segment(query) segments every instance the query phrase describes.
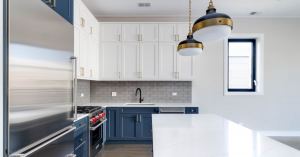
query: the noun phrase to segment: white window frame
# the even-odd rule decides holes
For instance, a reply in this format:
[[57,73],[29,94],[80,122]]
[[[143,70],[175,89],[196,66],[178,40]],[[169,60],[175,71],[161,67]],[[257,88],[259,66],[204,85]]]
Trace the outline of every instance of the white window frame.
[[[224,40],[224,80],[224,96],[237,95],[264,95],[264,34],[250,33],[245,34],[243,33],[239,33],[237,34],[233,34],[228,37],[229,38]],[[256,91],[254,92],[236,92],[228,91],[228,54],[229,56],[228,47],[228,39],[256,39]]]

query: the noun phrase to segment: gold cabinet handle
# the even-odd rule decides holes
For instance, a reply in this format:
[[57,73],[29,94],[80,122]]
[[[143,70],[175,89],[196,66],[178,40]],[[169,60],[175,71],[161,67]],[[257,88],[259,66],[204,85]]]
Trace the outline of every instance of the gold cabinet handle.
[[84,67],[80,67],[80,76],[82,76],[83,78],[84,74]]
[[80,23],[81,27],[85,27],[85,20],[82,16],[80,19],[81,22]]
[[90,34],[93,34],[93,27],[90,27]]

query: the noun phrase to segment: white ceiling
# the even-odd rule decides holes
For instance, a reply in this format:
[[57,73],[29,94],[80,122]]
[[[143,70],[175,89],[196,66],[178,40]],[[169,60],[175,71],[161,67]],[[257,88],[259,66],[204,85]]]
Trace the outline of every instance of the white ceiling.
[[[187,17],[188,0],[83,0],[86,5],[93,13],[97,17]],[[263,17],[300,17],[300,0],[213,0],[218,12],[223,12],[228,14],[233,17],[250,17],[249,12],[259,12],[254,16]],[[193,17],[198,17],[204,14],[208,4],[208,0],[192,0]],[[150,2],[152,6],[148,8],[141,8],[136,4],[140,2]]]

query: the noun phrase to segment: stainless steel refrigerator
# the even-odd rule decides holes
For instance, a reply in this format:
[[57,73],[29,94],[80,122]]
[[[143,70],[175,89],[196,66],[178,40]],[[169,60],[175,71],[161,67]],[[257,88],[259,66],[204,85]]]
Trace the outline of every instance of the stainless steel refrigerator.
[[67,157],[74,156],[73,151],[74,142],[73,139],[74,130],[73,123],[73,115],[75,108],[73,102],[73,96],[75,82],[74,73],[75,65],[73,55],[74,50],[73,26],[50,8],[41,0],[9,0],[9,85],[8,94],[9,114],[8,119],[9,123],[8,152],[9,156],[32,157]]

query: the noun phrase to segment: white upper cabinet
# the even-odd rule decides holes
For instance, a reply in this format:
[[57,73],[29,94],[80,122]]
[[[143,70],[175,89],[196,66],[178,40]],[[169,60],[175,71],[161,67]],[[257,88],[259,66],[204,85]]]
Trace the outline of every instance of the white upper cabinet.
[[121,27],[122,29],[121,24],[116,24],[112,23],[114,24],[101,24],[100,27],[100,41],[105,42],[120,42],[121,40],[121,31],[122,33]]
[[154,80],[158,79],[158,58],[158,43],[146,42],[140,44],[140,72],[139,70],[142,79],[147,80]]
[[176,35],[177,33],[177,42],[182,42],[180,41],[186,40],[187,36],[189,32],[189,26],[188,24],[184,24],[180,23],[182,24],[177,24],[176,33],[177,31]]
[[188,23],[100,23],[100,53],[99,70],[100,80],[171,80],[193,80],[193,57],[188,57],[180,56],[177,52],[177,46],[180,41],[185,40],[188,33]]
[[122,27],[122,41],[125,42],[138,42],[140,39],[139,28],[139,24],[123,24]]
[[141,76],[139,72],[139,45],[138,43],[130,42],[129,43],[123,44],[122,49],[122,78],[126,80],[135,80],[140,79]]
[[100,53],[100,59],[99,63],[101,68],[101,79],[106,80],[117,80],[121,78],[121,67],[120,63],[121,53],[121,45],[118,43],[108,42],[104,42],[106,43],[101,43],[100,50],[101,48],[99,55]]
[[158,24],[140,24],[140,31],[139,35],[140,33],[139,40],[142,42],[157,42],[158,40]]
[[80,45],[79,46],[79,53],[78,62],[77,62],[79,66],[78,67],[79,77],[80,79],[84,79],[88,78],[89,70],[88,60],[89,44],[89,35],[84,31],[80,31],[79,36]]
[[162,80],[171,80],[176,79],[176,44],[172,43],[163,43],[159,45],[159,79]]
[[172,42],[176,41],[176,25],[174,24],[159,24],[159,42]]
[[88,9],[81,0],[74,0],[74,54],[77,58],[78,69],[77,70],[77,77],[80,79],[97,80],[99,76],[99,68],[98,64],[99,60],[98,56],[99,52],[99,24],[97,20]]

